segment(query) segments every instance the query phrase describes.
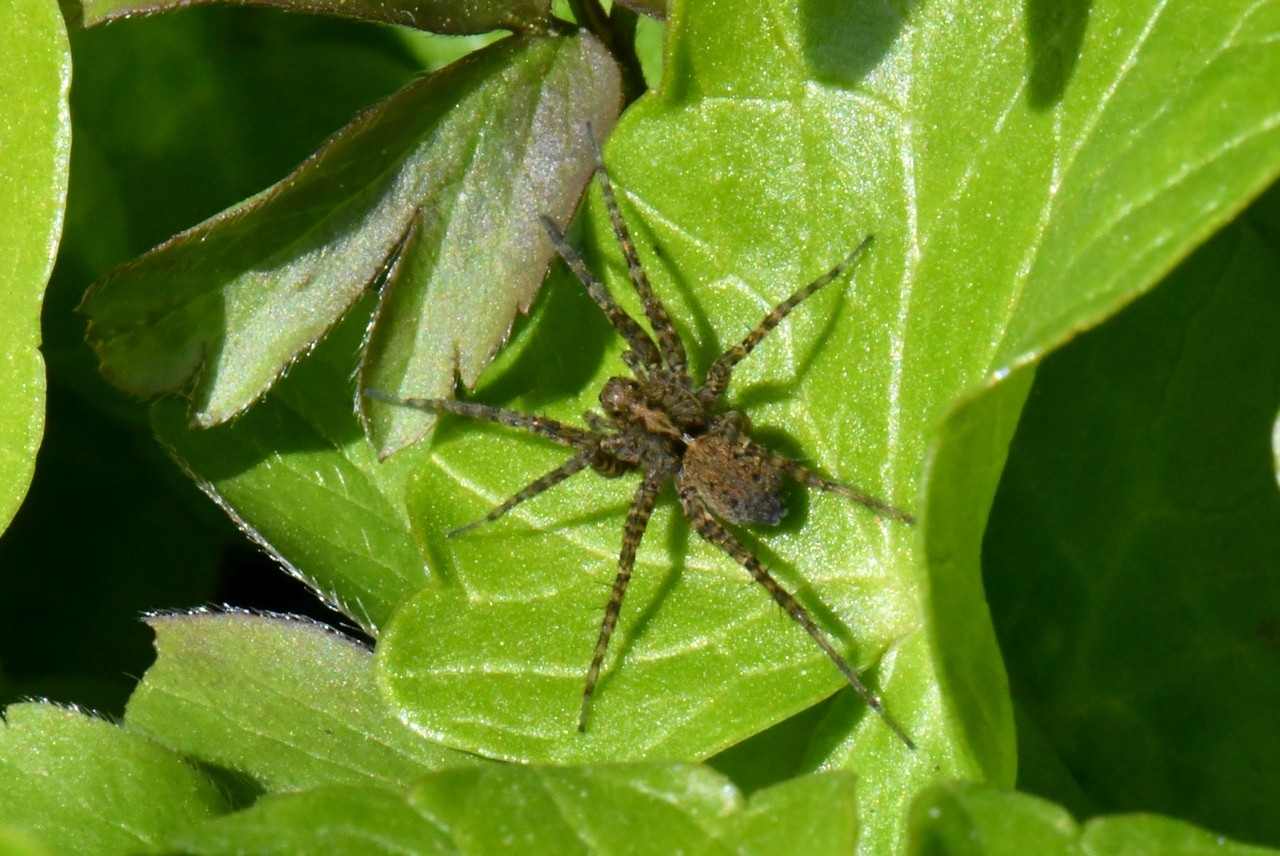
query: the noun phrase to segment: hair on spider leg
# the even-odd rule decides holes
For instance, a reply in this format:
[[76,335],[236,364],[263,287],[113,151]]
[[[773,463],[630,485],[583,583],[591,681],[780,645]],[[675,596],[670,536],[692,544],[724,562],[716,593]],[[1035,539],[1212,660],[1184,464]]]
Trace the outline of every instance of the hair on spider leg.
[[402,398],[366,389],[365,396],[386,402],[489,422],[533,433],[573,450],[566,462],[534,479],[480,519],[450,532],[450,538],[499,519],[512,509],[588,468],[609,479],[636,472],[641,475],[626,515],[616,571],[585,678],[577,719],[577,730],[585,732],[594,695],[635,566],[636,556],[661,491],[671,484],[692,531],[738,563],[783,611],[804,630],[862,699],[909,749],[916,746],[802,605],[736,537],[724,524],[777,525],[786,512],[781,491],[787,481],[847,498],[876,515],[910,525],[913,516],[866,491],[818,475],[805,466],[751,440],[751,421],[740,411],[721,409],[721,400],[736,367],[801,303],[840,277],[859,260],[873,241],[869,234],[836,265],[777,304],[746,336],[715,359],[699,385],[688,373],[687,349],[646,275],[618,205],[602,159],[596,171],[615,238],[627,262],[628,280],[639,298],[652,335],[622,308],[548,217],[539,218],[553,246],[626,345],[622,358],[632,375],[610,377],[599,394],[600,410],[585,415],[586,429],[543,417],[489,405],[445,399]]

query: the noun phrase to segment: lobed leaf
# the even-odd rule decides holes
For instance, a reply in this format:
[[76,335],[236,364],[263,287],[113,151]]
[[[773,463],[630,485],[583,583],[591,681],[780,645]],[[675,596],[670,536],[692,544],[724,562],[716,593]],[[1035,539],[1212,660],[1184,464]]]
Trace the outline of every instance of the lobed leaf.
[[[546,43],[524,63],[528,67],[484,116],[456,118],[453,133],[438,140],[431,156],[456,159],[456,166],[437,196],[438,204],[420,210],[388,270],[363,356],[360,387],[408,397],[451,398],[457,376],[470,388],[508,334],[516,312],[527,312],[554,253],[538,217],[547,216],[563,225],[569,220],[595,167],[595,152],[589,129],[604,136],[611,129],[620,107],[620,78],[615,62],[591,36],[583,34]],[[369,436],[384,458],[421,438],[436,421],[425,412],[362,397],[360,406]]]
[[[81,306],[90,319],[88,336],[110,381],[138,396],[177,391],[192,382],[192,418],[203,427],[223,422],[254,402],[298,355],[311,347],[371,285],[377,283],[415,232],[452,225],[451,212],[466,213],[471,228],[479,218],[504,214],[480,205],[461,205],[479,182],[492,191],[495,202],[505,181],[524,187],[510,163],[535,152],[545,159],[521,167],[540,171],[541,188],[566,193],[564,174],[579,174],[579,185],[559,201],[540,199],[552,215],[568,216],[585,175],[585,147],[577,160],[546,161],[557,132],[581,139],[581,130],[566,121],[557,126],[543,112],[572,117],[565,100],[574,92],[543,88],[547,81],[565,84],[567,69],[615,75],[610,61],[589,37],[514,37],[495,44],[405,88],[360,116],[279,184],[170,241],[97,282]],[[490,283],[489,267],[471,270],[473,292],[513,310],[528,302],[540,270],[514,282]],[[510,326],[508,315],[489,317],[487,329],[469,331],[486,359]],[[496,245],[528,262],[539,254],[497,218]],[[510,136],[488,137],[480,131],[501,116]],[[529,141],[522,135],[537,118],[540,135]],[[448,363],[447,370],[479,371],[473,364]],[[539,107],[543,99],[565,111]]]
[[320,596],[375,637],[396,606],[417,590],[438,581],[425,560],[403,501],[406,480],[423,463],[426,449],[410,450],[380,465],[352,410],[348,385],[368,314],[367,307],[358,309],[256,407],[232,423],[201,430],[187,425],[181,403],[171,400],[157,402],[150,411],[155,432],[179,462],[248,535]]

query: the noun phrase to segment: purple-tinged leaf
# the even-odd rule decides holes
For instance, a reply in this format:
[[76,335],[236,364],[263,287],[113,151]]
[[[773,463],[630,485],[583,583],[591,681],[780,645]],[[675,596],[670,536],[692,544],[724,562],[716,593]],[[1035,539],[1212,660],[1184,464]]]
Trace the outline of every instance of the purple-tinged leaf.
[[[538,218],[545,214],[563,226],[569,221],[593,172],[595,155],[587,126],[602,136],[611,128],[620,107],[620,82],[615,64],[593,38],[561,42],[533,69],[538,78],[508,93],[476,122],[460,120],[456,132],[430,155],[448,168],[449,181],[443,185],[434,205],[421,207],[410,233],[389,270],[367,342],[361,374],[361,387],[412,397],[450,397],[456,375],[470,388],[508,334],[516,311],[528,311],[554,253]],[[433,414],[361,398],[367,432],[384,457],[420,439],[434,423]]]
[[268,6],[292,11],[331,15],[394,24],[451,35],[477,34],[502,29],[517,31],[544,31],[550,18],[550,0],[358,0],[352,3],[341,0],[83,0],[83,19],[86,26],[142,15],[156,14],[196,5],[231,2],[237,5]]
[[[478,179],[497,187],[501,182],[490,171],[479,177],[474,169],[508,168],[510,162],[485,159],[479,127],[489,128],[495,117],[517,117],[504,127],[519,135],[518,113],[551,102],[566,104],[571,93],[547,90],[545,82],[572,79],[574,68],[616,80],[611,61],[589,35],[566,37],[516,37],[499,42],[407,87],[362,114],[280,183],[173,239],[103,278],[90,290],[81,309],[91,318],[87,334],[108,379],[127,392],[145,396],[181,390],[191,383],[192,421],[203,426],[218,424],[244,410],[269,388],[295,358],[313,346],[367,288],[380,281],[416,222],[432,222],[437,209],[453,210]],[[510,246],[510,222],[499,218],[486,241],[499,252]],[[559,171],[566,162],[541,148],[548,160],[526,167]],[[478,288],[491,269],[474,268],[471,284]],[[489,348],[495,349],[509,318]],[[505,179],[521,187],[517,175]]]

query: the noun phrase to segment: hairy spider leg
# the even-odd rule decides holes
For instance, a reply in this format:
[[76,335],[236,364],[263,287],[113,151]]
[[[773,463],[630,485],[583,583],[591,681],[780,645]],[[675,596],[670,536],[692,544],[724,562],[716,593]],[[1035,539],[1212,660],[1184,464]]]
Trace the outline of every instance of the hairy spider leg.
[[453,537],[499,518],[516,506],[565,480],[588,466],[599,452],[596,437],[590,433],[555,420],[482,404],[442,399],[400,398],[375,390],[365,389],[364,396],[389,403],[437,412],[446,412],[528,431],[561,444],[578,449],[578,453],[553,470],[536,479],[481,518],[447,533],[446,537]]
[[725,391],[735,366],[744,358],[798,305],[837,278],[856,261],[872,242],[874,236],[868,235],[847,257],[826,273],[800,289],[779,304],[742,340],[719,357],[708,370],[702,387],[698,392],[699,399],[708,406],[715,402]]
[[831,480],[817,474],[804,465],[786,457],[766,447],[750,442],[750,448],[756,454],[762,456],[772,465],[800,484],[836,494],[865,506],[879,516],[898,520],[910,524],[916,523],[914,516],[874,496],[842,483]]
[[594,449],[596,441],[593,433],[549,418],[483,404],[446,399],[402,398],[368,388],[362,391],[365,397],[393,404],[436,412],[445,412],[528,431],[563,445],[583,450]]
[[628,351],[624,352],[623,359],[634,374],[642,378],[649,372],[662,369],[662,360],[658,348],[640,325],[618,305],[606,288],[596,278],[573,248],[568,245],[563,234],[547,216],[541,215],[540,220],[557,252],[565,261],[586,288],[590,296],[628,346]]
[[590,465],[594,452],[584,450],[557,467],[534,480],[492,510],[482,518],[450,531],[445,536],[449,538],[455,537],[487,523],[493,522],[521,503],[534,497],[574,475]]
[[660,489],[670,476],[647,471],[638,487],[624,524],[622,545],[618,563],[618,569],[602,621],[592,659],[585,681],[578,721],[578,732],[585,732],[590,703],[596,687],[609,643],[617,624],[626,589],[633,572],[636,554],[654,507]]
[[671,321],[665,307],[653,289],[640,261],[635,245],[617,202],[609,174],[604,164],[601,151],[588,125],[596,159],[596,170],[599,177],[602,193],[616,239],[621,249],[628,268],[629,278],[640,298],[643,309],[657,338],[662,355],[673,374],[683,382],[688,378],[688,359],[683,342]]
[[803,628],[841,672],[848,682],[866,703],[910,749],[915,749],[915,744],[889,714],[880,699],[865,685],[824,633],[813,621],[808,612],[728,530],[717,521],[693,486],[681,486],[678,490],[679,500],[695,532],[730,556],[748,571],[756,582],[761,584],[778,605]]

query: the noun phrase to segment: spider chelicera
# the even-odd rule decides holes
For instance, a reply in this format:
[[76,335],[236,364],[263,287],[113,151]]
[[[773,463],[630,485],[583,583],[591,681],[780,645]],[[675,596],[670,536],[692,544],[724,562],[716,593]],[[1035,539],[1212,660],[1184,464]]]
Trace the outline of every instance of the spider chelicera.
[[617,571],[586,676],[578,718],[578,731],[584,731],[593,694],[633,570],[637,550],[661,489],[672,481],[681,507],[694,532],[738,561],[788,615],[803,628],[841,672],[852,687],[910,749],[915,745],[799,603],[722,523],[777,525],[786,513],[780,494],[785,478],[853,500],[881,516],[912,524],[914,517],[866,493],[818,475],[805,466],[752,441],[748,416],[739,411],[718,409],[734,368],[800,303],[836,279],[859,258],[873,240],[870,235],[834,267],[778,304],[750,333],[713,362],[700,386],[690,377],[685,346],[648,279],[616,201],[610,179],[597,150],[597,172],[612,225],[653,336],[619,306],[547,216],[540,219],[555,248],[628,346],[621,357],[634,376],[609,378],[598,398],[602,412],[585,412],[586,429],[543,417],[478,403],[439,399],[399,398],[366,388],[365,396],[396,404],[459,415],[528,431],[572,449],[574,454],[559,466],[536,479],[480,519],[447,534],[451,537],[497,519],[518,505],[589,467],[608,478],[639,470],[641,479],[625,521]]

